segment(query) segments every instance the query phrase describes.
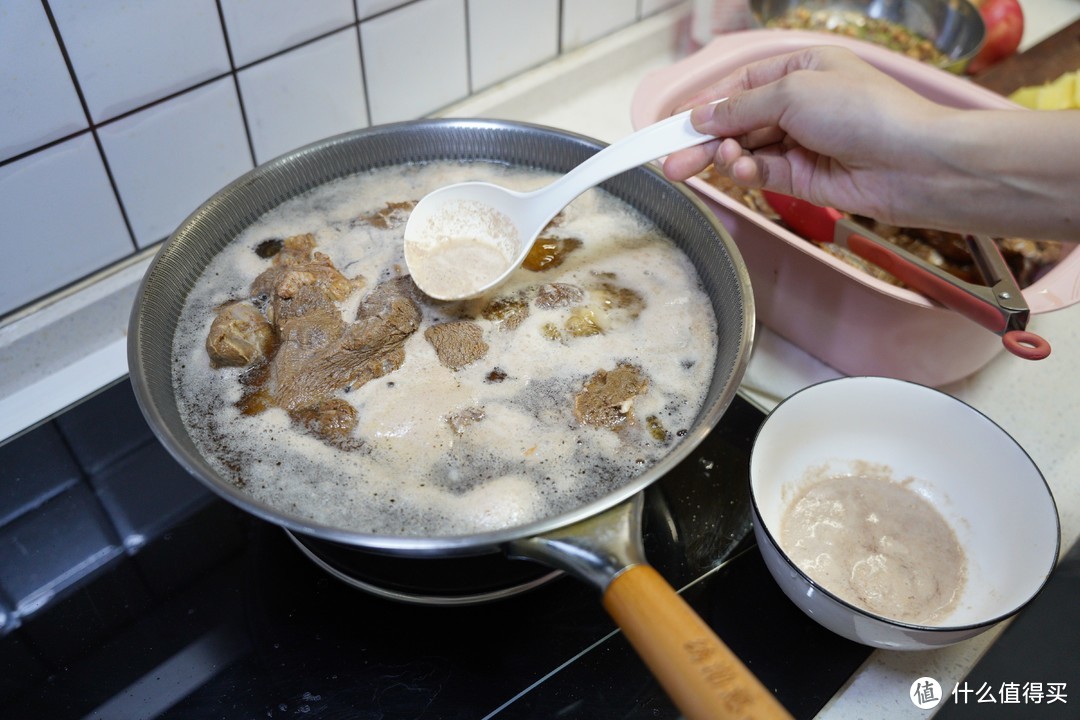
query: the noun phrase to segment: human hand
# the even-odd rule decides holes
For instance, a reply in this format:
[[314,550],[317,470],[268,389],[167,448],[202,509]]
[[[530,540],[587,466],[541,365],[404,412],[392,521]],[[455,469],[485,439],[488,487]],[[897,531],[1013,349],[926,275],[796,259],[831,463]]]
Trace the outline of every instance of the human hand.
[[[743,187],[761,187],[889,222],[895,221],[896,198],[917,199],[924,191],[926,174],[939,171],[941,162],[927,140],[935,121],[957,111],[929,101],[843,48],[817,47],[765,59],[748,65],[688,99],[680,110],[693,107],[692,122],[697,130],[724,138],[672,154],[664,162],[664,172],[672,180],[684,180],[712,165]],[[728,101],[712,105],[706,104],[726,96]]]

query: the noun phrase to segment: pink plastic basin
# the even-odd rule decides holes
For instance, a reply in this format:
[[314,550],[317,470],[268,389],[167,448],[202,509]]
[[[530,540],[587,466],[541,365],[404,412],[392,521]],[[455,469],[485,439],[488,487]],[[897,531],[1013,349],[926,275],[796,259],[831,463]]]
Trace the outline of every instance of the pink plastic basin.
[[[885,283],[843,262],[695,177],[686,182],[700,194],[732,235],[749,269],[758,317],[763,324],[837,370],[848,375],[881,375],[939,387],[974,373],[1004,349],[1000,337],[912,291]],[[691,56],[647,75],[635,91],[630,112],[635,129],[666,117],[694,92],[751,61],[816,45],[837,45],[850,48],[864,59],[934,101],[962,108],[1006,108],[1029,113],[1009,100],[963,78],[862,41],[820,33],[794,31],[754,30],[720,36]],[[1080,253],[1072,252],[1022,293],[1032,312],[1031,329],[1038,330],[1037,315],[1070,306],[1080,300]]]

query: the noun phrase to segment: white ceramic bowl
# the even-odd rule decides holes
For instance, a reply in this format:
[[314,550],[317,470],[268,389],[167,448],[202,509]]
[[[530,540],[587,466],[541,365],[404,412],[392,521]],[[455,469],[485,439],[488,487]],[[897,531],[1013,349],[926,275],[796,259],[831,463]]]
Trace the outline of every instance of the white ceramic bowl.
[[[784,400],[767,418],[755,439],[750,468],[752,501],[756,539],[770,572],[788,597],[813,619],[833,631],[856,642],[889,649],[928,649],[966,640],[1018,612],[1041,590],[1057,562],[1060,545],[1060,527],[1055,501],[1041,473],[1027,453],[1000,427],[970,406],[942,392],[907,381],[877,377],[848,377],[811,386]],[[915,625],[880,616],[845,601],[819,585],[797,566],[779,545],[781,518],[811,469],[827,467],[826,474],[852,474],[860,461],[889,466],[894,480],[912,478],[909,487],[929,501],[953,528],[967,559],[967,579],[954,611],[934,624]]]

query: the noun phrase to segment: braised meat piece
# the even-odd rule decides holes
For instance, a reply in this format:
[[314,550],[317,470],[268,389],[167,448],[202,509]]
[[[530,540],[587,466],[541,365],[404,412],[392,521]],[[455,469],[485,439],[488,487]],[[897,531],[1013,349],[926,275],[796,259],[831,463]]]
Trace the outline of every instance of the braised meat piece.
[[981,277],[968,250],[966,241],[962,235],[927,229],[905,229],[883,224],[870,219],[856,216],[854,220],[894,244],[913,254],[932,265],[941,269],[967,282],[979,282]]
[[268,302],[265,311],[268,320],[276,325],[284,324],[289,318],[333,307],[345,299],[356,289],[363,286],[363,279],[350,280],[340,273],[327,256],[314,250],[315,242],[313,234],[291,236],[284,240],[282,249],[276,255],[272,266],[255,278],[251,286],[251,297]]
[[718,172],[713,165],[709,165],[702,173],[700,177],[719,191],[768,218],[775,221],[780,221],[779,217],[765,199],[760,190],[740,187],[729,177],[725,174]]
[[481,312],[482,317],[499,325],[502,330],[514,330],[529,316],[529,301],[523,294],[519,293],[512,296],[504,296],[495,298],[485,305]]
[[326,398],[312,405],[289,412],[290,418],[313,434],[330,444],[346,450],[357,449],[361,443],[351,435],[357,423],[356,410],[346,401],[336,398]]
[[434,348],[441,364],[453,370],[458,370],[482,358],[487,353],[489,346],[483,339],[483,331],[475,322],[460,320],[433,325],[426,330],[424,336]]
[[1037,241],[1013,238],[1006,238],[999,241],[999,246],[1019,286],[1023,288],[1035,282],[1047,268],[1052,267],[1065,256],[1065,245],[1060,241],[1043,240]]
[[565,318],[561,327],[554,323],[545,323],[541,330],[544,337],[556,341],[600,335],[636,319],[645,308],[646,302],[640,293],[632,289],[616,284],[617,278],[614,273],[596,273],[597,281],[584,289],[566,284],[548,284],[540,287],[537,293],[536,302],[538,307],[570,307],[569,313]]
[[584,299],[584,292],[580,287],[565,283],[547,283],[538,288],[535,302],[539,308],[548,309],[567,307],[581,303]]
[[641,294],[631,289],[617,285],[609,281],[605,281],[589,289],[590,298],[596,303],[600,305],[611,320],[616,322],[636,319],[645,307],[645,301]]
[[383,208],[370,214],[358,216],[357,221],[382,229],[388,229],[402,226],[407,222],[410,212],[417,203],[414,199],[405,201],[387,202]]
[[600,428],[618,430],[634,423],[633,404],[634,398],[647,392],[648,388],[648,380],[640,368],[630,364],[620,363],[611,371],[600,369],[587,380],[583,389],[574,397],[574,415],[580,423]]
[[[273,265],[257,277],[251,285],[251,296],[264,307],[262,314],[252,303],[240,302],[225,306],[216,318],[206,343],[212,362],[251,365],[243,380],[244,395],[239,404],[244,413],[255,414],[273,406],[285,410],[293,421],[330,444],[349,450],[358,445],[351,435],[357,423],[356,410],[338,396],[397,369],[405,361],[403,343],[420,326],[421,312],[415,299],[416,289],[409,278],[399,278],[379,284],[360,302],[354,322],[343,321],[340,303],[364,283],[344,277],[324,254],[314,251],[314,238],[311,234],[288,237],[273,258]],[[274,341],[268,345],[263,336],[268,333]]]
[[408,276],[385,281],[376,287],[359,305],[355,323],[351,325],[344,346],[369,365],[372,376],[364,381],[387,374],[401,366],[405,359],[403,347],[405,340],[419,328],[422,317],[417,298],[419,291]]
[[378,285],[360,305],[355,323],[344,323],[335,304],[322,307],[310,305],[307,313],[290,317],[279,326],[280,348],[270,364],[270,375],[266,387],[276,405],[290,411],[312,406],[339,392],[346,392],[395,370],[404,362],[404,341],[419,328],[421,317],[420,309],[398,281],[392,280]]
[[206,349],[213,367],[247,367],[257,362],[266,360],[273,351],[276,343],[276,335],[272,325],[254,305],[245,301],[237,301],[219,307],[206,340]]

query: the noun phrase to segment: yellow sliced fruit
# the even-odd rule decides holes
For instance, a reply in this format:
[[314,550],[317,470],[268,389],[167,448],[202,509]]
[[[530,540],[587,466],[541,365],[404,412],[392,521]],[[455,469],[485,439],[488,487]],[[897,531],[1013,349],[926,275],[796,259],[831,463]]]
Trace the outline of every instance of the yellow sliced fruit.
[[1037,101],[1040,89],[1038,86],[1026,86],[1018,89],[1009,95],[1009,99],[1022,106],[1033,109],[1037,108]]
[[1071,108],[1074,97],[1076,79],[1070,72],[1041,88],[1037,100],[1037,108],[1042,109],[1049,109],[1054,110]]
[[1042,85],[1021,87],[1009,95],[1010,99],[1018,104],[1032,109],[1051,110],[1071,109],[1080,108],[1080,70],[1065,73],[1056,79]]

